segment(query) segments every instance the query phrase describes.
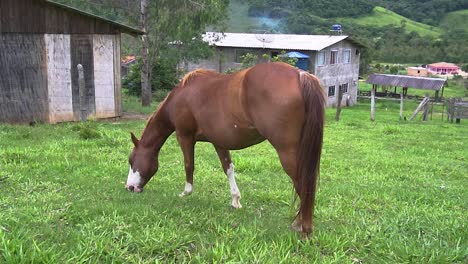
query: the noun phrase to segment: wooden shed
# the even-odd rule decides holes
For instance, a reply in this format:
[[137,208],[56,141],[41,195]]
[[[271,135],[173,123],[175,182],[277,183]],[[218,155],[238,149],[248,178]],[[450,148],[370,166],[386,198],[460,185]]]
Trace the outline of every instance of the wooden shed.
[[[24,122],[39,121],[51,123],[80,120],[82,115],[86,118],[105,118],[118,116],[122,113],[121,99],[120,52],[121,32],[134,35],[143,34],[140,30],[124,25],[63,5],[46,0],[0,0],[0,122]],[[78,83],[78,64],[83,65],[85,85],[81,92]],[[80,93],[85,96],[80,99]]]

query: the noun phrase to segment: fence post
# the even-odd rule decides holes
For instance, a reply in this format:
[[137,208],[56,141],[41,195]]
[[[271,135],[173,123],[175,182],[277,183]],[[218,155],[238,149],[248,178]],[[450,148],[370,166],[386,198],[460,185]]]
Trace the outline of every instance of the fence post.
[[424,110],[422,118],[423,121],[427,121],[429,110],[429,108],[430,98],[428,93],[425,94],[425,99],[423,99],[427,101],[424,106]]
[[341,85],[339,85],[338,94],[337,102],[337,106],[335,118],[336,121],[339,121],[341,110],[341,103],[343,94],[343,90]]
[[422,108],[424,106],[428,103],[429,99],[429,97],[425,97],[418,106],[416,110],[413,113],[409,119],[411,121],[417,114]]
[[375,121],[375,85],[373,85],[371,92],[371,121]]
[[79,96],[80,116],[80,121],[85,121],[86,119],[86,113],[87,111],[85,103],[86,97],[85,99],[86,94],[85,91],[85,87],[84,70],[82,65],[80,64],[77,65],[78,72],[78,76]]
[[403,120],[404,119],[403,114],[403,107],[404,99],[403,92],[400,92],[400,120]]
[[451,123],[453,123],[454,115],[454,108],[455,98],[451,98],[449,99],[448,114],[448,118]]

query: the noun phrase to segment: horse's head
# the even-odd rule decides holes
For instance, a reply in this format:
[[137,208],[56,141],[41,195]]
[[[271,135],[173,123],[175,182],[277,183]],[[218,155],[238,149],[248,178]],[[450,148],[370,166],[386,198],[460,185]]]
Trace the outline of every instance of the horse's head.
[[142,192],[145,185],[151,178],[155,174],[158,169],[158,164],[157,153],[155,153],[153,149],[143,146],[133,133],[131,133],[131,136],[134,146],[129,158],[129,162],[130,166],[129,171],[126,187],[127,190],[134,192]]

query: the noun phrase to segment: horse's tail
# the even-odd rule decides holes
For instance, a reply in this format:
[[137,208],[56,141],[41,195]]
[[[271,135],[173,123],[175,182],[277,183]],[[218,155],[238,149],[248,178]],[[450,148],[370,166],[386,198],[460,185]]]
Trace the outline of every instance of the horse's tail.
[[302,231],[307,234],[311,233],[313,226],[313,216],[315,201],[315,196],[316,188],[319,176],[320,160],[322,147],[325,112],[325,96],[318,80],[316,77],[306,72],[300,72],[299,75],[300,86],[304,102],[305,113],[298,151],[297,182],[299,189],[299,196],[301,200],[300,209],[299,213],[302,217]]

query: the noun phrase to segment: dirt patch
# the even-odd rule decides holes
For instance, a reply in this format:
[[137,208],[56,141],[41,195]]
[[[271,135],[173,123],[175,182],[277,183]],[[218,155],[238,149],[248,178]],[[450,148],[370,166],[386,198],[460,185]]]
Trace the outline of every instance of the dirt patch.
[[124,112],[120,118],[120,119],[125,120],[147,120],[150,116],[150,114],[146,114],[131,112]]

